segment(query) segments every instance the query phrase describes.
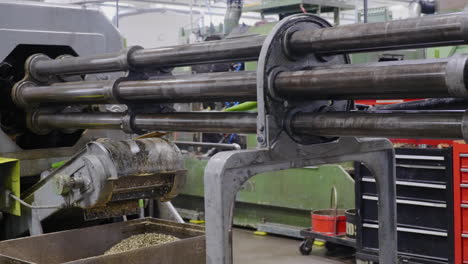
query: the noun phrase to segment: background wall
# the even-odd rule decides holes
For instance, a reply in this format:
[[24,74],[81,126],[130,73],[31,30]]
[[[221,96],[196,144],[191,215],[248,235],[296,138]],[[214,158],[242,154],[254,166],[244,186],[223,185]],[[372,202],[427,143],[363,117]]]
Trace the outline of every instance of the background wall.
[[450,11],[458,9],[463,9],[467,4],[468,6],[468,0],[439,0],[438,3],[440,12],[441,11]]
[[[179,40],[180,28],[185,27],[189,27],[190,23],[190,16],[178,14],[171,12],[167,12],[163,13],[150,13],[124,17],[119,20],[119,29],[125,38],[126,36],[128,46],[135,45],[139,45],[146,48],[177,45]],[[199,17],[198,16],[194,16],[194,20]]]

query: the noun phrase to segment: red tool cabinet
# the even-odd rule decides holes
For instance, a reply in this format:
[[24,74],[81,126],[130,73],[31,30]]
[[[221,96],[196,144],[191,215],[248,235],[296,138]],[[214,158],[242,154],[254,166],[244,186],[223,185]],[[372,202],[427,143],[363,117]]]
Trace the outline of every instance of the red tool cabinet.
[[454,185],[453,183],[454,191],[454,217],[455,259],[455,263],[468,263],[468,144],[454,143],[453,146],[453,158],[454,166],[453,175]]

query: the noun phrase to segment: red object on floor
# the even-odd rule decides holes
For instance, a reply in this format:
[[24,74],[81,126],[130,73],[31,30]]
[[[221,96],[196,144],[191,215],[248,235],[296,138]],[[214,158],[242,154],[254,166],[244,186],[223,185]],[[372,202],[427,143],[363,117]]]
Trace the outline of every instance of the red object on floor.
[[321,233],[325,235],[330,236],[344,235],[346,232],[346,217],[343,210],[328,209],[330,210],[325,210],[313,211],[311,214],[312,221],[311,224],[313,232]]

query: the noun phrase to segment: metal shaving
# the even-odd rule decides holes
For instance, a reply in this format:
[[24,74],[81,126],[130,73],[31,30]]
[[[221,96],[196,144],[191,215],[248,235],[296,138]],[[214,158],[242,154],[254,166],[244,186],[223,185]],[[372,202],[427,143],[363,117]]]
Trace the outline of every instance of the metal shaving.
[[169,235],[162,234],[156,233],[148,233],[144,234],[134,235],[128,238],[123,240],[105,252],[104,255],[115,254],[128,251],[151,246],[159,245],[172,242],[179,240],[179,238]]

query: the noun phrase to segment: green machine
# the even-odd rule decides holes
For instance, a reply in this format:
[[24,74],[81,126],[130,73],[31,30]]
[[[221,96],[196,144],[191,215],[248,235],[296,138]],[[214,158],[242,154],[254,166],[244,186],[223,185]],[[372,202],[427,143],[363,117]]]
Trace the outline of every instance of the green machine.
[[[311,221],[310,211],[334,207],[334,201],[332,189],[336,189],[337,197],[337,207],[341,209],[354,208],[354,179],[349,175],[353,168],[351,162],[339,165],[330,165],[288,170],[257,175],[245,184],[242,190],[238,193],[234,214],[234,224],[238,226],[250,227],[264,232],[285,235],[295,237],[300,237],[299,230],[310,227]],[[190,219],[195,223],[203,223],[204,198],[203,179],[205,169],[208,159],[189,151],[185,158],[186,166],[188,172],[185,190],[172,202],[184,218]],[[245,7],[243,11],[254,11],[266,14],[288,14],[301,12],[301,6],[311,13],[324,12],[334,12],[336,16],[339,10],[355,8],[344,1],[280,0],[268,0],[252,6]],[[276,23],[268,23],[249,28],[246,34],[268,34]],[[255,148],[257,143],[255,135],[244,135],[246,139],[248,148]],[[256,63],[245,64],[245,70],[252,71],[256,70]]]

